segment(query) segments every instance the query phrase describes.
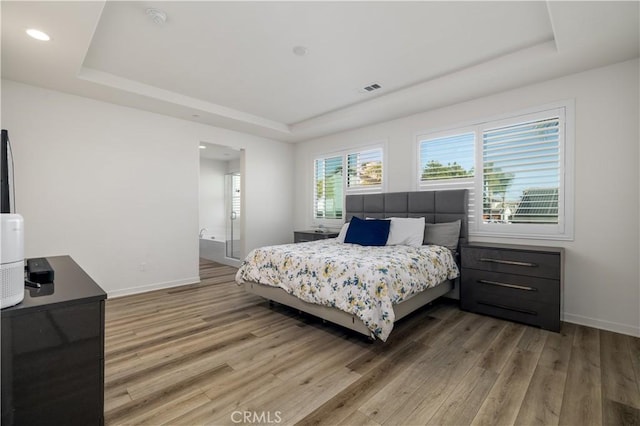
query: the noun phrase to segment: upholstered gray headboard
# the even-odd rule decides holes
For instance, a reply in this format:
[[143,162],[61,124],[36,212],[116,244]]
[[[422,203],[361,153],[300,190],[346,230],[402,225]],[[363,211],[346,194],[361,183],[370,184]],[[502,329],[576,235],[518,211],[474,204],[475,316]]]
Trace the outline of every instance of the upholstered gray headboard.
[[350,195],[346,195],[346,222],[350,221],[353,216],[363,219],[367,217],[374,218],[401,217],[425,217],[426,223],[438,223],[455,221],[461,219],[460,239],[459,244],[465,244],[468,240],[468,190],[424,191]]

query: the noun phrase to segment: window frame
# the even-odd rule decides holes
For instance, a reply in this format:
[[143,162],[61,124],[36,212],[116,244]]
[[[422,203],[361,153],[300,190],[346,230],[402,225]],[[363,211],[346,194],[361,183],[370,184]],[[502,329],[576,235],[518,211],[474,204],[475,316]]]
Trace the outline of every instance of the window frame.
[[[342,182],[343,206],[346,206],[346,196],[353,194],[378,193],[382,193],[386,192],[387,184],[387,168],[385,164],[385,160],[387,156],[387,141],[378,141],[337,151],[321,152],[311,155],[311,162],[313,169],[311,199],[311,223],[315,226],[340,227],[345,220],[345,212],[343,207],[342,218],[336,219],[316,218],[316,211],[315,194],[316,188],[316,174],[315,169],[316,165],[316,161],[339,156],[342,157],[342,165],[343,169]],[[369,187],[363,186],[352,188],[348,188],[348,156],[352,154],[368,152],[378,150],[381,152],[382,181],[380,185],[371,186]]]
[[[574,134],[575,118],[575,101],[566,100],[508,114],[502,115],[447,129],[431,132],[422,132],[416,135],[416,190],[437,190],[465,188],[461,179],[442,180],[429,183],[421,181],[421,143],[426,139],[433,139],[463,134],[471,131],[475,132],[474,173],[472,186],[475,202],[470,206],[469,235],[473,237],[479,236],[486,237],[555,240],[574,240],[574,162],[575,138]],[[524,122],[537,118],[550,117],[555,115],[559,116],[559,181],[558,224],[523,224],[483,223],[483,194],[482,189],[484,177],[483,162],[483,131]]]

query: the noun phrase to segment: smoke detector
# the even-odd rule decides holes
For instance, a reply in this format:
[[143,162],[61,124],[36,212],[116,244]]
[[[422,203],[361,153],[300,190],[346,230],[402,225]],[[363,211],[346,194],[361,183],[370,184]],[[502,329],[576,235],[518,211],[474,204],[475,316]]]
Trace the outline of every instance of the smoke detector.
[[165,12],[159,9],[153,8],[149,8],[147,9],[146,10],[146,14],[151,17],[151,18],[156,24],[161,25],[165,23],[167,19],[167,16]]
[[295,46],[292,50],[293,54],[297,56],[306,56],[308,53],[308,49],[304,46]]

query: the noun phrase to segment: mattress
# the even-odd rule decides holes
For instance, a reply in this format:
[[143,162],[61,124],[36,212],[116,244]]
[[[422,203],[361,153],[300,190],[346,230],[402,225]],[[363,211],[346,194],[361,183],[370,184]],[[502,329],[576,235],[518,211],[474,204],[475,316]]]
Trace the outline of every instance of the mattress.
[[412,247],[399,245],[391,246],[364,246],[342,243],[334,239],[301,243],[262,247],[250,252],[237,272],[236,279],[237,283],[252,282],[281,288],[288,293],[306,302],[335,308],[355,316],[363,321],[376,337],[385,341],[393,327],[394,317],[393,305],[409,299],[413,296],[446,280],[454,279],[460,274],[451,251],[444,247],[431,245]]

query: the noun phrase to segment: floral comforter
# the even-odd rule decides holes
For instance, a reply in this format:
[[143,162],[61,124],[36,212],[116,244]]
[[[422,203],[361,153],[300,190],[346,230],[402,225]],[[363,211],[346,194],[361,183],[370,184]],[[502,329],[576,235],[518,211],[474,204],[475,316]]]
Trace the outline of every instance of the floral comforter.
[[360,318],[375,336],[385,341],[393,328],[394,316],[392,305],[408,299],[412,296],[445,280],[456,278],[459,272],[451,251],[441,246],[430,246],[412,247],[399,245],[375,247],[340,243],[335,238],[301,243],[262,247],[250,252],[237,272],[236,279],[239,285],[247,280],[280,288],[306,302],[337,308]]

